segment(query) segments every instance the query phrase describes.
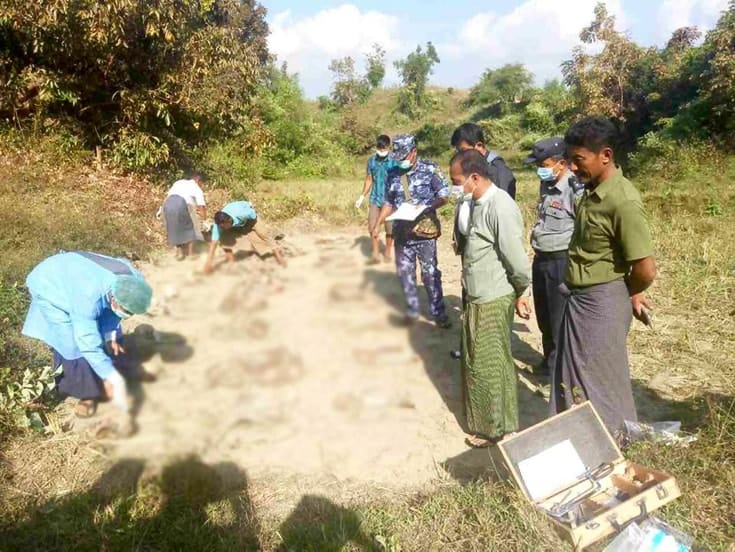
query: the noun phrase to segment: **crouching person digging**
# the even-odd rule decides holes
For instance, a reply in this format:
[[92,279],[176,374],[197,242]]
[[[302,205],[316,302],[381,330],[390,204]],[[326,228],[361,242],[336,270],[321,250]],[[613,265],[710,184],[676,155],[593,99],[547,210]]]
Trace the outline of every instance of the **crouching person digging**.
[[79,251],[56,254],[39,263],[27,277],[26,284],[32,299],[22,332],[26,336],[41,340],[49,346],[53,355],[54,367],[62,369],[56,377],[57,390],[63,396],[70,396],[80,399],[76,409],[77,416],[84,418],[95,415],[98,401],[109,400],[123,413],[128,413],[127,383],[116,367],[125,354],[122,342],[121,320],[146,312],[151,304],[152,290],[142,275],[128,261],[95,253]]
[[285,259],[279,247],[275,245],[262,224],[258,222],[257,212],[248,201],[235,201],[224,206],[221,211],[215,213],[208,255],[204,269],[205,273],[212,273],[215,267],[214,258],[218,245],[225,251],[227,263],[234,262],[235,258],[233,248],[240,238],[246,237],[257,254],[262,257],[270,253],[281,266],[285,266]]

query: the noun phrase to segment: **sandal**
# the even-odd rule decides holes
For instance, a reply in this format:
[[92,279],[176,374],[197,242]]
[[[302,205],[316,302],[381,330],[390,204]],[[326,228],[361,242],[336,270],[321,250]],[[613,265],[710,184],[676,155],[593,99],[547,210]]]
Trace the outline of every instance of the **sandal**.
[[476,449],[480,449],[487,448],[496,444],[503,439],[503,435],[492,438],[484,435],[476,434],[470,436],[465,439],[465,443],[469,446]]
[[97,401],[93,399],[80,399],[77,404],[75,408],[75,413],[76,417],[83,419],[93,417],[97,410]]

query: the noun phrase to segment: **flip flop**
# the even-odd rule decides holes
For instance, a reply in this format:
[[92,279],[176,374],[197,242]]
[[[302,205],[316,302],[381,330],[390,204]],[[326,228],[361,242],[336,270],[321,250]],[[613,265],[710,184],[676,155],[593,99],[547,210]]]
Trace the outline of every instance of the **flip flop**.
[[90,399],[85,400],[79,400],[75,408],[75,413],[76,417],[84,419],[92,417],[96,413],[97,409],[97,401]]
[[[487,437],[476,434],[466,438],[465,443],[469,446],[476,449],[481,449],[488,448],[496,444],[502,439],[502,436],[494,438]],[[472,443],[471,438],[481,439],[483,443]]]

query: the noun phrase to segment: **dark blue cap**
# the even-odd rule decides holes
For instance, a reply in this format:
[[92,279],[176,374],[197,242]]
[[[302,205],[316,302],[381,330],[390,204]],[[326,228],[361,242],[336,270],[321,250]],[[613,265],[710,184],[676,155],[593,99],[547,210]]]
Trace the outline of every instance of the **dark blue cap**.
[[523,159],[523,163],[538,163],[543,161],[548,158],[561,155],[562,156],[566,154],[566,146],[563,138],[558,136],[544,139],[539,141],[534,144],[530,155]]

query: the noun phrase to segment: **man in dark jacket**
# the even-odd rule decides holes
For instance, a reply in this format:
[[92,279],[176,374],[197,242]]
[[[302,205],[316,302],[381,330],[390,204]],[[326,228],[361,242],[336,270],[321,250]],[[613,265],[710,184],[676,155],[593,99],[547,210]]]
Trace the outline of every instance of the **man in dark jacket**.
[[490,166],[490,177],[493,183],[499,188],[505,191],[514,199],[516,191],[516,178],[505,162],[498,153],[487,149],[483,131],[479,125],[472,123],[465,123],[458,127],[453,133],[451,139],[451,144],[457,151],[461,151],[471,149],[477,149],[487,160]]

